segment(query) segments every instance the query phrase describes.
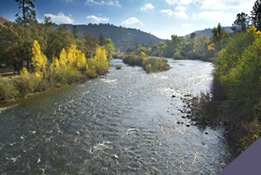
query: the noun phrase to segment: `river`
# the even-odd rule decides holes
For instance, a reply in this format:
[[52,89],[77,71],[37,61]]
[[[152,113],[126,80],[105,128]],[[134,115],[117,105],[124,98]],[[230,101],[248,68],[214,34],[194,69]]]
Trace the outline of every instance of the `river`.
[[79,174],[83,175],[94,174],[186,174],[215,174],[223,169],[230,160],[230,154],[223,135],[223,128],[200,128],[192,124],[190,120],[184,117],[183,109],[189,110],[186,106],[184,99],[198,95],[202,92],[209,92],[212,79],[213,64],[205,62],[186,60],[177,61],[169,59],[171,70],[159,73],[147,74],[139,67],[130,67],[124,64],[119,60],[112,60],[111,65],[123,64],[121,71],[111,67],[107,75],[87,82],[81,85],[68,88],[63,90],[51,92],[31,98],[12,106],[0,109],[0,174]]

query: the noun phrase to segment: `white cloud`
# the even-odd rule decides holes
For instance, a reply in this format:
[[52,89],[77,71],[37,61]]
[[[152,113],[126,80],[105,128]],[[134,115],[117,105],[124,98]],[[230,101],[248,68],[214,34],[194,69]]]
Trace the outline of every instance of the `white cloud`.
[[191,29],[192,25],[193,24],[187,23],[185,23],[181,25],[183,29],[184,28],[188,28]]
[[186,9],[184,6],[179,5],[179,7],[178,5],[175,9],[175,11],[184,11],[185,13]]
[[121,6],[118,0],[86,0],[85,4],[88,5],[88,4],[91,5],[102,5],[115,6],[120,7]]
[[[196,20],[203,22],[203,20],[205,24],[211,24],[209,23],[216,24],[221,23],[222,26],[230,26],[233,22],[235,19],[235,14],[232,12],[227,12],[209,11],[202,11],[202,12],[194,14],[193,15],[193,19]],[[211,27],[210,25],[209,27]],[[214,27],[213,25],[212,27]]]
[[75,0],[64,0],[69,3],[69,2],[73,2]]
[[94,15],[90,15],[86,17],[86,18],[91,20],[95,22],[95,23],[108,22],[109,20],[109,18],[103,17],[98,17]]
[[139,9],[142,11],[146,11],[155,9],[154,8],[154,6],[150,3],[148,3],[144,5]]
[[134,17],[129,17],[131,18],[128,18],[121,23],[124,25],[132,25],[136,24],[143,25],[143,24],[138,18]]
[[[251,8],[254,4],[254,3],[248,0],[214,0],[203,0],[199,2],[201,3],[200,7],[201,9],[212,10],[233,10],[231,9],[238,10],[240,12],[245,10],[246,9],[251,9]],[[247,11],[246,13],[248,13]]]
[[179,5],[188,5],[194,2],[196,0],[165,0],[166,3],[170,5],[178,4]]
[[159,10],[161,11],[159,12],[167,15],[170,17],[173,17],[181,19],[188,19],[188,15],[186,13],[186,8],[182,6],[178,6],[174,9],[176,10],[174,11],[170,9]]
[[61,12],[56,15],[51,14],[47,14],[43,15],[46,17],[50,17],[52,22],[54,23],[61,24],[61,23],[63,24],[68,23],[72,23],[74,22],[70,14],[69,16],[64,15],[64,13],[62,12]]
[[195,14],[193,14],[193,18],[195,19],[199,18],[202,19],[206,19],[210,20],[215,19],[222,19],[232,17],[236,16],[235,15],[234,13],[229,13],[213,11],[202,11],[202,12]]

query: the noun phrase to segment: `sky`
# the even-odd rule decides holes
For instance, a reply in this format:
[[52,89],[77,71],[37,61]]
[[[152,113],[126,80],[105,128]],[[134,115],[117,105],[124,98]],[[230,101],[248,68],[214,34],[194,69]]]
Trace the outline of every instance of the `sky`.
[[[197,30],[216,27],[219,22],[223,26],[231,26],[235,19],[237,14],[243,12],[249,14],[256,0],[35,0],[37,19],[39,22],[43,22],[44,17],[51,17],[52,22],[59,24],[63,24],[67,23],[72,24],[106,23],[129,28],[135,28],[152,34],[162,39],[170,39],[173,34],[181,36],[191,33]],[[13,21],[15,20],[15,15],[18,11],[18,3],[13,0],[0,0],[0,16]]]

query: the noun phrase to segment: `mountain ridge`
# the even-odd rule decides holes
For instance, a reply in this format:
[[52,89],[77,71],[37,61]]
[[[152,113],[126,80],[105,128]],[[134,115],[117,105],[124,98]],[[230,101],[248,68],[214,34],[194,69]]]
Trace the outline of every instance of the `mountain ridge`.
[[76,25],[72,24],[61,24],[59,25],[55,24],[55,28],[56,28],[61,25],[65,25],[71,32],[73,28],[73,26],[76,26],[80,34],[82,34],[86,32],[88,32],[97,37],[101,34],[106,38],[111,38],[116,48],[122,51],[126,51],[129,48],[133,48],[137,46],[139,44],[146,46],[150,46],[158,43],[164,40],[162,39],[161,39],[149,33],[133,28],[127,28],[120,26],[116,26],[112,24],[94,24],[91,23],[87,24],[80,24]]

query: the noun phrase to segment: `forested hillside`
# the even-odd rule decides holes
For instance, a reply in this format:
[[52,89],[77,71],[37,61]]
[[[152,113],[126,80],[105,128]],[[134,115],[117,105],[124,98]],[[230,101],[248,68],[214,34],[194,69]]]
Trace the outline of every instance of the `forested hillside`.
[[[111,38],[114,44],[116,49],[120,49],[121,51],[125,51],[129,48],[133,48],[139,44],[141,44],[147,46],[151,46],[158,43],[162,40],[151,34],[136,29],[120,27],[110,24],[98,24],[78,25],[67,24],[64,26],[68,27],[68,29],[72,31],[75,26],[81,34],[88,32],[97,37],[98,37],[102,34],[105,38]],[[57,27],[58,29],[59,25],[54,25],[56,29]]]
[[254,5],[250,16],[243,12],[237,14],[236,19],[233,24],[233,34],[228,38],[221,38],[220,40],[216,40],[216,43],[224,43],[218,46],[219,51],[213,60],[215,66],[214,79],[212,90],[212,97],[204,96],[201,100],[200,104],[203,109],[201,113],[202,120],[207,121],[207,123],[214,123],[218,125],[223,124],[226,129],[226,134],[227,140],[235,154],[237,156],[254,142],[261,136],[261,56],[261,1],[257,0]]
[[[212,36],[212,28],[208,28],[203,30],[198,30],[191,33],[187,35],[184,36],[187,38],[188,38],[192,35],[191,34],[195,33],[197,36],[201,36],[204,35],[210,37]],[[231,26],[225,26],[227,27],[222,27],[223,30],[229,32],[227,33],[232,33],[233,32],[231,28]]]

